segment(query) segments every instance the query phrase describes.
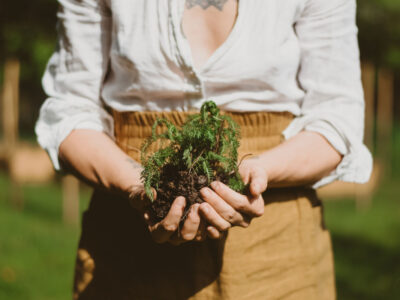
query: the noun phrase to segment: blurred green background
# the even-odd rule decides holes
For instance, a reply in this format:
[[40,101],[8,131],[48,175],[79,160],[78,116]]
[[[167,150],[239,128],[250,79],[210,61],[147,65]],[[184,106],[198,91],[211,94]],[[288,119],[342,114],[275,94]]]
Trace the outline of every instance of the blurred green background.
[[[51,183],[39,185],[22,185],[18,189],[25,204],[23,211],[13,208],[11,201],[15,188],[5,169],[0,168],[0,299],[41,299],[71,299],[71,290],[74,258],[80,229],[62,222],[61,186],[59,178]],[[400,299],[400,113],[400,102],[395,101],[392,109],[394,124],[391,140],[390,172],[385,172],[379,188],[373,196],[371,206],[363,210],[357,210],[354,199],[327,199],[325,210],[328,228],[331,230],[334,244],[338,299]],[[14,57],[21,60],[19,133],[23,140],[34,141],[33,125],[38,115],[38,108],[45,98],[40,82],[45,65],[55,46],[56,33],[55,29],[57,4],[55,0],[17,1],[2,1],[0,5],[0,85],[3,80],[3,67],[5,60]],[[359,38],[362,60],[371,62],[376,68],[387,68],[394,73],[395,99],[399,99],[400,63],[400,0],[363,0],[358,3]],[[91,190],[84,186],[81,190],[81,211],[87,206]]]

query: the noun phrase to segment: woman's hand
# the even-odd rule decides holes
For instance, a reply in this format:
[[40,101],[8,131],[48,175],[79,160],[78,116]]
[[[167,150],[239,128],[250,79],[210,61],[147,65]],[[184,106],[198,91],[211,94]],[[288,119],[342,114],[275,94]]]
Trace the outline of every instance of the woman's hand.
[[[143,213],[144,220],[146,221],[150,233],[154,241],[158,243],[165,243],[167,242],[174,245],[179,245],[186,242],[194,240],[199,241],[203,241],[206,237],[205,223],[201,219],[199,213],[199,204],[192,205],[184,222],[182,227],[180,229],[180,224],[184,211],[186,205],[186,201],[184,197],[177,197],[172,204],[170,209],[166,217],[162,221],[156,222],[150,217],[150,213],[146,209],[147,205],[150,201],[142,188],[133,188],[130,198],[130,202],[133,207]],[[157,196],[155,190],[153,190],[155,200]]]
[[[92,130],[79,129],[73,131],[62,143],[59,150],[60,161],[65,169],[96,188],[100,188],[117,194],[122,197],[129,199],[132,206],[144,215],[146,207],[149,201],[145,195],[141,176],[142,166],[137,162],[133,160],[118,147],[105,133]],[[203,240],[206,235],[204,222],[200,221],[197,204],[192,208],[179,234],[177,229],[183,212],[184,203],[184,199],[176,199],[171,211],[165,219],[161,222],[150,225],[149,229],[154,239],[159,242],[163,242],[168,241],[175,244],[191,240]]]
[[192,205],[182,228],[178,228],[183,215],[186,202],[184,197],[177,197],[174,201],[166,217],[162,221],[155,223],[152,222],[148,213],[144,213],[145,220],[147,221],[148,227],[154,241],[158,243],[163,243],[167,242],[173,245],[177,245],[194,240],[199,241],[204,240],[206,234],[201,234],[200,227],[201,219],[198,211],[199,207],[199,204]]
[[211,189],[205,188],[201,189],[201,194],[205,202],[200,205],[200,212],[202,216],[208,223],[216,228],[220,232],[207,228],[208,234],[212,237],[217,238],[222,232],[227,230],[232,226],[248,227],[252,219],[256,217],[260,217],[264,212],[264,200],[261,195],[267,189],[268,178],[266,170],[261,167],[257,157],[242,162],[239,172],[246,185],[249,184],[249,195],[243,195],[234,191],[224,184],[216,181],[211,183]]

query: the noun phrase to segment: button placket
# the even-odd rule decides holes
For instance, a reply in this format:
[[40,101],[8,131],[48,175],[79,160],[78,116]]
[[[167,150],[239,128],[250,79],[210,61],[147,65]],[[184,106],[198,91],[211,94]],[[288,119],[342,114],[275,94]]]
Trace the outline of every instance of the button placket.
[[202,98],[203,93],[203,89],[201,79],[199,75],[196,71],[193,64],[191,54],[191,50],[187,40],[183,35],[181,28],[181,21],[183,16],[185,0],[171,0],[171,23],[172,27],[177,59],[183,74],[183,79],[186,104],[185,105],[188,109],[193,108],[193,102]]

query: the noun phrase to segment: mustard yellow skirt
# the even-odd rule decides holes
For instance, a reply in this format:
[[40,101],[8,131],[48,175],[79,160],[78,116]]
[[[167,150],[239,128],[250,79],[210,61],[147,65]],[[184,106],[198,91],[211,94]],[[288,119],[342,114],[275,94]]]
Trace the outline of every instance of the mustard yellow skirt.
[[[153,242],[141,217],[126,201],[112,194],[97,190],[93,194],[89,208],[84,214],[75,272],[74,299],[109,300],[179,300],[184,299],[225,300],[268,299],[301,300],[335,300],[334,267],[330,235],[324,226],[321,201],[317,198],[314,190],[304,187],[267,190],[264,194],[265,212],[263,216],[254,220],[247,229],[232,227],[221,240],[208,240],[204,242],[190,242],[177,247],[167,244],[157,244]],[[257,113],[228,113],[241,127],[242,136],[239,157],[247,153],[257,154],[279,144],[282,140],[281,133],[294,117],[288,113]],[[157,117],[164,117],[179,125],[185,120],[186,114],[177,112],[157,113],[114,112],[116,140],[120,147],[134,159],[138,159],[140,144],[151,132],[151,126]]]

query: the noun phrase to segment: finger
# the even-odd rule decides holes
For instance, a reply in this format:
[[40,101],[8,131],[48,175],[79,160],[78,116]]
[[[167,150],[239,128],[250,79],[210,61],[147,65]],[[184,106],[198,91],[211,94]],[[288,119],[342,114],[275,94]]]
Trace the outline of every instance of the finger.
[[195,240],[199,242],[205,240],[207,236],[206,222],[202,219],[201,218],[197,234],[196,235]]
[[240,168],[239,169],[239,174],[243,181],[246,186],[249,183],[250,177],[249,169],[244,167]]
[[199,228],[200,222],[199,208],[200,204],[195,204],[191,206],[190,211],[186,220],[185,221],[180,233],[181,233],[181,238],[185,241],[189,241],[194,239],[196,235]]
[[249,201],[247,197],[233,190],[226,185],[218,181],[211,182],[211,186],[215,193],[219,196],[237,211],[241,213],[244,213],[251,214],[251,209]]
[[243,225],[244,220],[243,216],[239,213],[223,199],[217,194],[209,188],[205,187],[206,188],[201,189],[200,193],[201,193],[203,199],[213,207],[215,211],[227,221],[233,225],[239,225],[239,226]]
[[153,239],[158,243],[163,243],[167,241],[170,237],[177,229],[179,225],[180,220],[183,214],[185,206],[185,198],[181,197],[177,197],[174,201],[166,217],[160,222],[149,228],[152,233]]
[[211,205],[206,202],[204,202],[200,204],[200,208],[199,208],[201,215],[208,223],[216,228],[220,231],[224,231],[228,230],[231,226],[231,224],[223,218],[215,211],[213,207],[209,206]]
[[221,236],[221,234],[215,227],[211,226],[207,226],[207,232],[208,236],[212,239],[219,239]]
[[[258,217],[262,215],[265,209],[259,205],[260,201],[256,202],[255,200],[250,202],[247,196],[241,194],[235,191],[234,191],[224,184],[217,181],[211,182],[211,186],[216,193],[229,204],[237,211],[250,217]],[[260,195],[259,197],[263,198]]]
[[253,169],[250,173],[250,192],[253,197],[257,197],[263,193],[266,190],[268,182],[267,178],[267,174],[262,169],[256,168],[257,169]]
[[265,205],[263,197],[260,195],[259,197],[252,201],[250,206],[252,211],[252,213],[251,217],[261,217],[264,213],[264,209]]

